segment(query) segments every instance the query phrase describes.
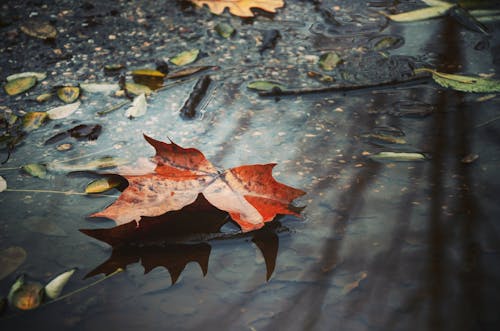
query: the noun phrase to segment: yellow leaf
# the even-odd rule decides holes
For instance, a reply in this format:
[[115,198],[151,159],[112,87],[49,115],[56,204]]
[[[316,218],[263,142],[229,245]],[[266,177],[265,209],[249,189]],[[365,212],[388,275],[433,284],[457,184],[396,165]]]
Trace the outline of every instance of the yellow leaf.
[[256,8],[273,13],[275,13],[277,8],[280,8],[284,6],[284,0],[190,0],[191,2],[200,7],[207,5],[212,13],[219,15],[222,14],[225,8],[229,8],[230,13],[237,16],[244,17],[253,17],[254,15],[250,8]]

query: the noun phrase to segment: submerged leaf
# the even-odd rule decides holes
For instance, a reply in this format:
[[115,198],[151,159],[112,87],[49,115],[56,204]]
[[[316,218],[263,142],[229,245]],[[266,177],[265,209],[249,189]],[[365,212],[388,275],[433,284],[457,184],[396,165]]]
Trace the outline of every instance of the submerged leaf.
[[31,216],[23,221],[23,226],[30,231],[50,236],[55,236],[62,237],[67,235],[65,231],[47,217]]
[[222,37],[226,39],[230,38],[234,33],[235,31],[234,26],[233,28],[230,24],[224,23],[218,23],[215,27],[216,32]]
[[130,118],[134,118],[142,116],[146,114],[147,108],[147,103],[146,98],[144,93],[136,97],[133,101],[131,107],[130,107],[126,110],[125,115],[126,116]]
[[78,100],[77,102],[70,104],[53,108],[46,112],[48,116],[49,119],[54,120],[58,119],[62,119],[69,116],[75,112],[79,107],[81,103]]
[[5,84],[4,88],[7,94],[12,95],[16,95],[24,92],[31,88],[36,84],[37,80],[35,76],[27,76],[29,77],[24,77],[13,79],[9,81]]
[[48,114],[45,112],[28,112],[23,118],[23,129],[28,132],[34,130],[38,128],[42,125],[44,124],[48,117]]
[[423,161],[427,159],[426,156],[420,153],[404,152],[381,152],[377,154],[375,154],[370,156],[370,158],[376,161],[385,161],[402,162]]
[[260,91],[271,91],[274,89],[278,88],[281,90],[286,90],[286,86],[285,86],[280,83],[271,81],[257,80],[258,81],[253,81],[248,84],[247,87],[248,89]]
[[64,86],[57,89],[57,97],[58,95],[59,99],[66,103],[71,103],[78,99],[78,98],[80,94],[80,88],[76,86]]
[[26,251],[21,247],[15,246],[11,246],[11,247],[4,249],[0,251],[0,280],[4,278],[16,270],[19,266],[23,264],[26,259],[27,255]]
[[73,268],[57,276],[48,283],[45,286],[45,293],[49,299],[54,299],[58,297],[59,297],[64,287],[76,270],[76,268]]
[[47,174],[45,166],[41,164],[37,164],[33,163],[34,164],[27,164],[21,167],[27,173],[34,177],[43,178],[41,179],[46,178]]
[[199,49],[190,49],[192,50],[185,51],[180,53],[174,57],[170,59],[171,62],[176,65],[180,66],[189,64],[194,62],[197,58],[199,54]]
[[200,7],[207,5],[212,13],[219,15],[222,14],[225,8],[229,8],[230,13],[237,16],[244,17],[253,17],[254,15],[250,8],[256,8],[273,13],[275,13],[277,8],[280,8],[284,6],[284,0],[190,0],[191,2]]
[[63,162],[57,161],[52,162],[47,165],[47,168],[51,171],[62,171],[64,172],[81,171],[103,170],[102,169],[117,167],[117,166],[127,164],[128,162],[127,160],[111,157],[102,157],[102,158],[85,163],[79,164],[68,164]]
[[5,179],[1,176],[0,177],[0,192],[2,192],[6,190],[7,188],[7,183]]
[[334,52],[329,52],[320,56],[318,64],[323,70],[330,71],[334,69],[338,64],[342,63],[342,60],[338,54]]
[[57,31],[54,26],[52,26],[49,22],[37,20],[38,19],[33,19],[22,24],[20,28],[22,32],[32,37],[43,39],[54,39],[57,35]]
[[414,69],[415,74],[426,72],[431,73],[433,78],[435,82],[444,87],[453,89],[458,91],[469,92],[483,93],[500,92],[500,80],[497,80],[475,76],[469,76],[453,74],[449,74],[436,71],[432,69],[424,68]]

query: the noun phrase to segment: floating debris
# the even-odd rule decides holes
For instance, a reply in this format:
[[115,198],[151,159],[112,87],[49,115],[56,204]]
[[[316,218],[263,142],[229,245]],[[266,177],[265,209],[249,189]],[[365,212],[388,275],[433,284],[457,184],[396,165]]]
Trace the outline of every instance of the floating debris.
[[480,76],[468,76],[464,75],[450,74],[439,72],[435,70],[427,68],[419,68],[414,70],[414,73],[417,74],[425,72],[431,73],[434,81],[443,87],[465,92],[487,93],[500,92],[500,80],[478,77]]
[[48,101],[51,97],[52,99],[52,94],[50,93],[46,93],[42,94],[36,97],[36,101],[40,103]]
[[30,164],[27,164],[22,166],[22,170],[24,171],[31,176],[43,179],[47,177],[47,173],[46,168],[43,164],[39,164],[34,163]]
[[66,131],[59,133],[52,137],[48,139],[45,143],[45,145],[55,143],[60,141],[68,137],[70,137],[81,140],[85,139],[92,140],[96,140],[100,134],[102,130],[102,126],[98,124],[82,124],[74,127]]
[[182,68],[168,74],[167,77],[169,79],[174,79],[183,77],[187,76],[203,71],[211,69],[217,69],[220,67],[216,66],[191,66],[193,67]]
[[258,81],[253,81],[247,84],[247,88],[252,90],[261,91],[271,91],[276,89],[285,90],[286,86],[278,82],[261,80],[256,80]]
[[195,62],[198,57],[199,53],[199,49],[190,49],[192,50],[185,51],[180,53],[174,57],[170,59],[171,60],[169,61],[178,66],[186,65]]
[[128,93],[129,93],[136,96],[143,94],[146,94],[144,95],[149,96],[152,92],[151,88],[145,85],[135,83],[127,82],[125,85],[125,87]]
[[44,80],[47,76],[47,74],[43,72],[23,72],[21,73],[13,74],[6,77],[6,81],[9,82],[20,78],[35,77],[38,82]]
[[70,143],[65,143],[58,145],[56,148],[57,150],[62,152],[63,151],[67,151],[71,149],[72,149],[73,145]]
[[471,153],[465,156],[461,159],[461,162],[465,164],[469,164],[475,162],[479,157],[479,155],[477,154]]
[[81,103],[78,101],[71,104],[66,105],[57,107],[49,110],[45,113],[47,113],[49,119],[53,120],[62,119],[67,117],[74,113],[79,107]]
[[118,91],[120,88],[118,84],[110,83],[81,83],[80,86],[81,90],[86,93],[112,93]]
[[[0,175],[0,192],[2,192],[6,190],[7,188],[7,184],[6,180],[2,177]],[[1,276],[0,278],[1,280]]]
[[140,69],[132,71],[133,79],[135,83],[141,84],[147,86],[153,90],[155,90],[162,87],[165,74],[157,70],[151,69]]
[[103,178],[95,180],[88,184],[85,190],[85,193],[90,194],[102,193],[112,189],[119,187],[122,183],[121,179],[120,181],[118,177],[119,176],[113,176],[111,177]]

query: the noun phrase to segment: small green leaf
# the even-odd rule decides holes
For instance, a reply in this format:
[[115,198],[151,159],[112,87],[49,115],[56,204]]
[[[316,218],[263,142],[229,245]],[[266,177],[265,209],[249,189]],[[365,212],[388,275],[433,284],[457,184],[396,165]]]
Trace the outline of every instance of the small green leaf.
[[174,64],[180,66],[189,64],[194,62],[197,58],[199,54],[199,49],[190,49],[192,50],[182,52],[177,55],[171,59],[169,60]]
[[334,52],[329,52],[320,56],[319,61],[319,65],[323,70],[330,71],[334,69],[338,64],[342,63],[342,60],[338,54]]
[[46,168],[44,165],[40,164],[36,164],[32,163],[34,164],[29,164],[22,166],[22,169],[27,173],[34,177],[43,178],[41,179],[46,178],[47,174]]
[[31,88],[35,85],[37,81],[36,77],[32,76],[27,76],[29,77],[24,77],[13,79],[7,82],[4,86],[4,88],[7,94],[12,95],[16,95],[24,92]]
[[270,91],[276,88],[278,88],[285,91],[286,87],[278,82],[259,80],[256,81],[251,81],[247,86],[248,89],[260,91]]
[[485,93],[500,92],[500,80],[497,80],[475,76],[469,76],[453,74],[442,73],[428,68],[421,68],[413,70],[415,74],[424,72],[428,72],[432,74],[434,81],[443,87],[465,92]]
[[235,30],[230,24],[224,23],[218,23],[215,27],[216,32],[222,37],[226,39],[228,39],[234,34]]
[[102,193],[117,187],[120,185],[120,181],[113,177],[108,177],[110,178],[103,178],[95,180],[88,184],[85,190],[85,193],[90,194]]

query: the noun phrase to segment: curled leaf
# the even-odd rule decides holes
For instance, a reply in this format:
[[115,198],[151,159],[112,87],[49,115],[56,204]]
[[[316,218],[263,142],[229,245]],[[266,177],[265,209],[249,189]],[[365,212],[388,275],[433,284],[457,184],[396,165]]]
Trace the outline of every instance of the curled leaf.
[[30,36],[41,39],[54,39],[57,35],[57,31],[54,26],[52,26],[49,22],[37,20],[38,19],[34,19],[24,23],[20,26],[21,31]]
[[31,310],[36,308],[40,306],[42,302],[43,298],[43,285],[37,282],[29,282],[25,280],[25,276],[21,274],[21,276],[17,278],[14,284],[12,285],[8,295],[8,300],[11,305],[16,308],[22,310]]
[[500,80],[497,80],[475,76],[469,76],[453,74],[449,74],[436,71],[432,69],[425,68],[414,69],[414,73],[417,74],[424,72],[428,72],[432,74],[434,81],[440,85],[446,88],[450,88],[459,91],[468,92],[485,93],[500,92]]
[[37,81],[36,77],[32,76],[27,76],[29,77],[22,77],[10,80],[5,84],[4,88],[7,94],[12,95],[16,95],[24,92],[28,90],[33,87],[36,83]]
[[64,272],[57,276],[48,283],[46,284],[44,289],[46,294],[48,298],[53,299],[59,297],[64,287],[76,270],[76,268],[74,268]]
[[194,62],[197,58],[199,54],[199,49],[190,49],[192,50],[185,51],[180,53],[171,59],[169,60],[174,64],[180,66],[189,64]]
[[78,101],[67,105],[61,106],[51,109],[50,110],[46,112],[49,118],[49,119],[53,120],[62,119],[69,116],[75,112],[79,107],[81,103]]

